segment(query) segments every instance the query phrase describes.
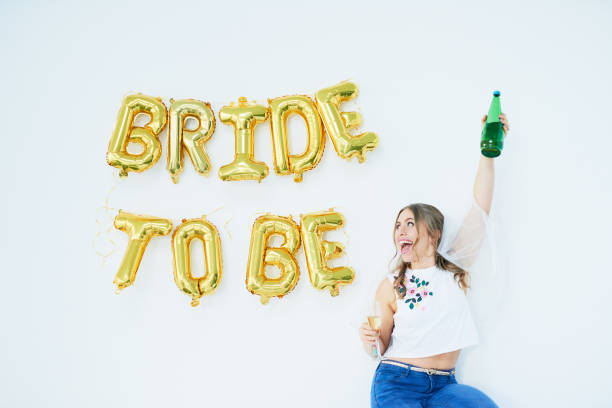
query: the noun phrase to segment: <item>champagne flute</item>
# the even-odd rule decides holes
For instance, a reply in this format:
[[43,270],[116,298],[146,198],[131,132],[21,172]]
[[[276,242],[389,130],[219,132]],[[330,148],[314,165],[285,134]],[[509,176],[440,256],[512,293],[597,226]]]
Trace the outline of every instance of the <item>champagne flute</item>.
[[[369,327],[370,325],[371,329],[377,331],[380,336],[380,331],[382,323],[382,319],[379,306],[376,302],[373,308],[373,313],[367,316]],[[372,352],[373,356],[377,358],[378,362],[382,358],[380,350],[380,343],[378,338],[377,338],[375,347]]]

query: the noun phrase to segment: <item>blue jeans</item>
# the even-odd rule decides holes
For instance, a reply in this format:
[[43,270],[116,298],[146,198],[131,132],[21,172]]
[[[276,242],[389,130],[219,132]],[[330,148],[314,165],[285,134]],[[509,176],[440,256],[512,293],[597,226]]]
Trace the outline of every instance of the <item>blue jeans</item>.
[[443,407],[447,408],[464,407],[477,407],[487,408],[494,407],[498,408],[497,404],[481,391],[473,387],[463,384],[457,384],[454,374],[449,376],[432,374],[410,370],[411,365],[399,362],[406,367],[401,367],[388,364],[379,363],[374,376],[371,389],[371,407],[394,408],[400,407],[405,408]]

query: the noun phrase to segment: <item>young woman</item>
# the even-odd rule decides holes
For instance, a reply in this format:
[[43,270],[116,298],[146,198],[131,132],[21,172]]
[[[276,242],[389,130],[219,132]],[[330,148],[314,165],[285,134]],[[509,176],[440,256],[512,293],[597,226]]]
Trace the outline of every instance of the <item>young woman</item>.
[[[444,216],[433,206],[420,203],[408,205],[399,211],[394,229],[394,244],[400,255],[396,268],[379,284],[375,298],[377,313],[381,318],[380,330],[373,330],[366,321],[360,328],[360,337],[366,352],[371,355],[377,352],[383,357],[376,370],[371,389],[371,407],[498,407],[489,397],[474,387],[456,383],[454,368],[462,348],[476,344],[479,340],[466,297],[469,286],[469,269],[474,263],[485,235],[494,189],[494,159],[481,156],[474,186],[474,194],[472,206],[456,234],[451,234],[444,228]],[[509,128],[506,116],[502,112],[500,119],[507,135]],[[482,120],[484,126],[486,115]]]

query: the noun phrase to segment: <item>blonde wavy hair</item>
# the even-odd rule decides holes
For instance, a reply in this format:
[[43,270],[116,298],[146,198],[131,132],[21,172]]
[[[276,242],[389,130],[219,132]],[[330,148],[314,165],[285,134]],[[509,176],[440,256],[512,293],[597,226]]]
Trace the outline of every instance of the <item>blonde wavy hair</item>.
[[[429,236],[434,237],[435,240],[434,245],[436,249],[435,262],[436,266],[453,274],[456,282],[466,295],[470,286],[468,282],[469,278],[469,272],[463,269],[441,256],[437,251],[440,241],[444,223],[444,215],[435,207],[429,204],[415,203],[404,207],[397,213],[396,223],[402,211],[410,209],[414,215],[415,223],[419,236],[413,244],[413,249],[421,236],[421,226],[424,226]],[[400,255],[398,259],[391,269],[391,273],[397,273],[394,280],[394,289],[399,298],[403,299],[406,294],[406,287],[404,283],[406,270],[411,267],[411,262],[404,262]],[[398,254],[395,239],[395,228],[394,226],[393,240],[396,252],[391,261],[392,263]]]

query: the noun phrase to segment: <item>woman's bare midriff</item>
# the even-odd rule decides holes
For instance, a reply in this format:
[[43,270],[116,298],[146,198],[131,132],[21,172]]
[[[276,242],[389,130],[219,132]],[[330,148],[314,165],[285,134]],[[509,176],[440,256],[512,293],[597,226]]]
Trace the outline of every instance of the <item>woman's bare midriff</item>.
[[438,369],[443,370],[448,370],[454,368],[459,356],[461,350],[457,350],[445,353],[433,356],[422,358],[405,358],[393,357],[385,356],[386,359],[390,359],[403,362],[405,363],[424,368]]

